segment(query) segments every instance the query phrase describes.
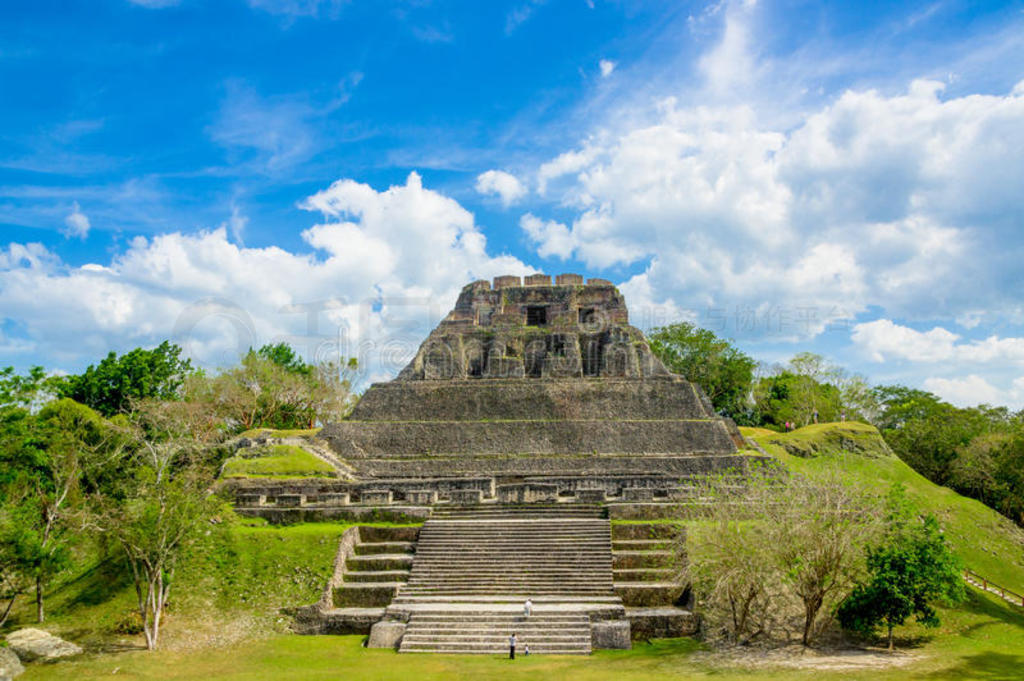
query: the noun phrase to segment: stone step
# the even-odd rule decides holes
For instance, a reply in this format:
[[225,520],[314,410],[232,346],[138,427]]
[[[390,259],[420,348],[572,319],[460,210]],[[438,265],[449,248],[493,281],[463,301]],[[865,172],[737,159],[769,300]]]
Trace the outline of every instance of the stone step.
[[611,529],[612,538],[616,541],[621,540],[652,539],[673,540],[680,536],[685,530],[685,526],[675,523],[655,523],[618,523],[612,524]]
[[333,593],[333,606],[338,607],[358,607],[362,608],[375,607],[386,607],[394,598],[404,584],[400,582],[355,582],[353,583],[344,583],[334,588]]
[[415,550],[416,544],[412,542],[397,541],[399,542],[367,542],[355,544],[355,555],[361,555],[402,554],[412,554]]
[[656,539],[631,539],[627,540],[613,540],[612,545],[613,551],[637,551],[660,550],[670,550],[672,546],[672,540]]
[[613,579],[616,583],[623,582],[671,581],[677,571],[669,568],[628,568],[626,569],[617,569],[613,570]]
[[409,569],[413,564],[413,554],[378,554],[369,556],[352,556],[347,559],[345,564],[347,571],[387,571]]
[[434,608],[439,604],[465,603],[484,604],[513,604],[520,606],[528,597],[536,604],[546,603],[557,604],[569,604],[585,606],[600,605],[622,606],[621,598],[613,595],[609,596],[591,595],[580,596],[571,594],[547,595],[536,595],[525,592],[518,594],[464,595],[456,599],[446,595],[411,595],[402,590],[391,604],[429,604]]
[[343,582],[406,582],[410,575],[410,570],[387,570],[385,571],[347,571],[343,573]]

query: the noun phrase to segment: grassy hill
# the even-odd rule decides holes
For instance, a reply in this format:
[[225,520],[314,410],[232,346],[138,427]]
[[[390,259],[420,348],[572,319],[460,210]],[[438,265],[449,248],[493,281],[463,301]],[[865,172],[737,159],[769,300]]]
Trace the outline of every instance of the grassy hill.
[[949,542],[968,568],[1018,593],[1024,593],[1024,531],[1006,518],[978,501],[964,497],[949,489],[932,483],[916,472],[891,452],[875,428],[866,424],[848,422],[811,425],[789,433],[782,433],[756,428],[741,428],[741,432],[794,471],[813,473],[828,467],[838,467],[848,479],[866,488],[883,494],[893,482],[905,485],[909,496],[921,510],[932,513],[940,520]]

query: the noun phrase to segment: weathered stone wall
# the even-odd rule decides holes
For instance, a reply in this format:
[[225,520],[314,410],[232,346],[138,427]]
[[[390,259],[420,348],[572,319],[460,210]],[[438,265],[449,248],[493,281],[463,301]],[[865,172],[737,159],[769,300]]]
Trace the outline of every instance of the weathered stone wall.
[[524,476],[549,477],[587,476],[600,479],[610,477],[618,478],[618,484],[624,486],[634,476],[661,476],[662,487],[672,487],[688,476],[744,470],[753,458],[745,456],[621,456],[565,455],[556,457],[508,455],[495,455],[484,457],[461,456],[412,459],[365,459],[357,462],[360,474],[385,478],[389,476],[411,477],[417,475],[432,478],[444,475],[454,477],[478,475],[485,471],[496,476]]
[[424,342],[410,364],[400,374],[397,380],[459,380],[469,378],[525,378],[644,377],[669,375],[667,369],[652,353],[641,332],[628,324],[628,313],[623,297],[609,281],[593,279],[582,285],[582,277],[560,274],[553,286],[548,275],[531,275],[523,282],[518,276],[496,277],[493,288],[487,281],[477,281],[464,287],[454,308]]
[[724,424],[719,420],[668,420],[650,421],[600,420],[596,421],[552,421],[342,422],[329,425],[321,433],[338,455],[358,469],[360,458],[402,458],[449,454],[485,455],[578,454],[717,454],[734,452],[735,447]]
[[495,419],[515,420],[636,419],[641,420],[714,418],[715,414],[708,407],[692,384],[677,376],[643,380],[625,379],[505,381],[476,380],[448,381],[396,381],[373,385],[361,398],[349,421],[449,421]]

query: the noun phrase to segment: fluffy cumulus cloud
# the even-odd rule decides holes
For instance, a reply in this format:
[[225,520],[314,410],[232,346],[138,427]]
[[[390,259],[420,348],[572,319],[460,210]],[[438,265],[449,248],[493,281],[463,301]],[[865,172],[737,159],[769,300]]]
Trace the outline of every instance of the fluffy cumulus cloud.
[[69,238],[76,237],[82,239],[86,238],[91,227],[89,219],[81,210],[78,202],[74,202],[71,211],[65,218],[65,228],[62,230],[65,236]]
[[874,362],[883,362],[889,359],[896,359],[925,363],[949,362],[962,363],[1010,363],[1024,365],[1024,338],[991,336],[984,339],[960,342],[960,336],[941,327],[922,332],[893,322],[887,318],[855,325],[851,336],[854,344],[866,352]]
[[[358,356],[370,378],[387,377],[406,362],[432,324],[448,311],[462,285],[474,279],[533,271],[512,256],[488,256],[485,239],[471,214],[455,201],[422,186],[419,175],[411,173],[405,183],[382,191],[345,179],[307,198],[302,207],[321,218],[301,234],[310,252],[291,252],[277,247],[247,248],[231,241],[225,227],[197,233],[168,233],[149,239],[139,237],[109,263],[70,267],[41,246],[13,244],[0,254],[0,290],[7,319],[19,320],[18,346],[73,369],[113,348],[124,349],[169,337],[183,344],[197,360],[209,366],[233,361],[249,346],[286,339],[313,357]],[[0,348],[10,359],[14,340]]]
[[476,185],[477,192],[483,195],[497,195],[500,199],[502,204],[507,207],[523,198],[527,194],[527,190],[523,183],[515,176],[507,172],[491,169],[477,176]]
[[[875,91],[847,91],[785,130],[764,125],[753,107],[724,104],[704,107],[664,99],[646,122],[600,131],[578,146],[537,167],[538,193],[577,211],[572,223],[564,226],[525,217],[520,226],[541,256],[576,257],[592,268],[641,267],[642,271],[623,284],[634,305],[683,301],[694,309],[749,309],[803,320],[787,328],[813,335],[835,320],[851,319],[874,305],[896,318],[950,318],[974,312],[981,297],[990,309],[1012,305],[1019,283],[1019,239],[1009,239],[1024,217],[1020,196],[1024,166],[1024,84],[1005,94],[944,97],[940,83],[916,80],[901,94],[888,95]],[[927,347],[945,339],[926,336]]]
[[601,77],[607,77],[611,75],[617,66],[617,62],[607,59],[601,59],[599,62],[599,69]]
[[1008,389],[1000,389],[981,376],[973,373],[964,377],[950,378],[935,377],[926,379],[923,385],[924,389],[934,393],[955,405],[964,407],[984,404],[993,405],[1006,405],[1012,408],[1021,408],[1024,404],[1024,377],[1016,378]]

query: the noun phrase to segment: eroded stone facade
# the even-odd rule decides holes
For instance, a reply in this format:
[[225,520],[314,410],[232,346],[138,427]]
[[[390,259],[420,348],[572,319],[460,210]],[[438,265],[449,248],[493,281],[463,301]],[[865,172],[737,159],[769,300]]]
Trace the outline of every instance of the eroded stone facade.
[[399,380],[499,379],[516,378],[591,378],[603,377],[636,378],[668,375],[666,368],[652,353],[641,331],[629,325],[628,313],[623,297],[609,281],[591,278],[584,284],[583,277],[573,274],[558,275],[553,284],[550,275],[537,274],[525,277],[505,276],[474,282],[464,287],[454,308],[421,346],[415,358],[399,375]]

